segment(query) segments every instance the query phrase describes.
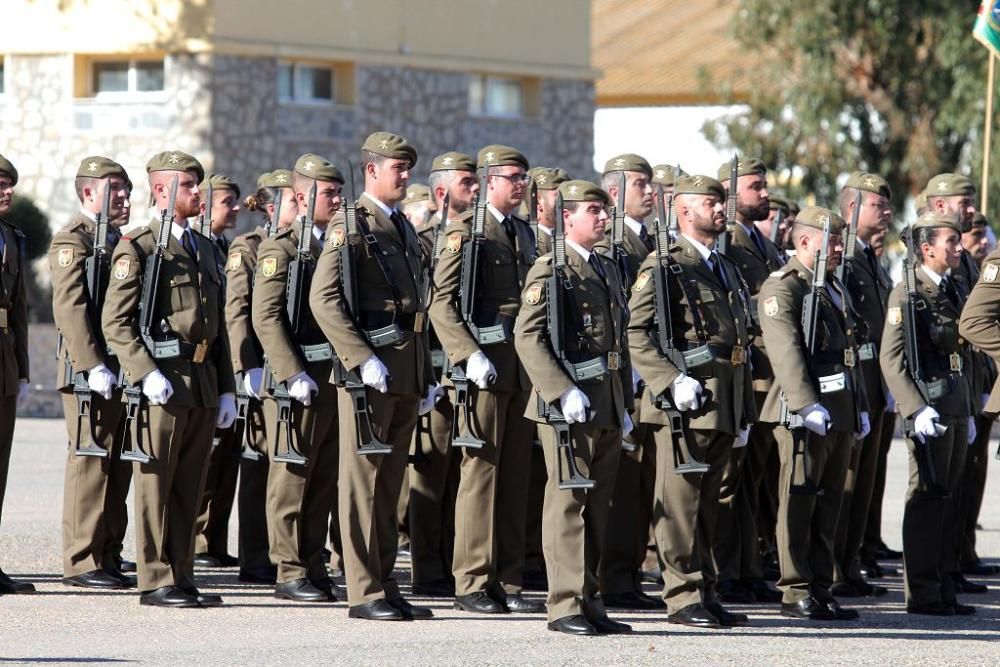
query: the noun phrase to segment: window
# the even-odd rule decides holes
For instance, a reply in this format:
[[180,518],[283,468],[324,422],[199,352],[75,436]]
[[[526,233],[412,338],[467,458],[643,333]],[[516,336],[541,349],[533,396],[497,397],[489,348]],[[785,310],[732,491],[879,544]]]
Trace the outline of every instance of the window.
[[94,61],[91,66],[91,86],[90,91],[94,97],[111,94],[159,92],[165,90],[164,60],[122,60],[120,61]]
[[471,115],[508,117],[518,117],[525,114],[523,83],[520,79],[485,75],[472,75],[470,79],[469,96],[469,111]]
[[279,63],[278,74],[278,95],[280,101],[293,102],[324,102],[329,103],[334,101],[335,81],[333,67],[321,65],[298,63]]

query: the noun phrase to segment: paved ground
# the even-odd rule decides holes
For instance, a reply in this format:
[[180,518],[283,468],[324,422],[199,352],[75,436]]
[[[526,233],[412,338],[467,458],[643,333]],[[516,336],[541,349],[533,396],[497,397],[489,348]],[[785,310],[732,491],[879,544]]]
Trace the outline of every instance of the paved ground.
[[[0,664],[57,663],[298,664],[607,664],[774,665],[781,664],[1000,665],[1000,577],[987,595],[964,597],[980,609],[976,617],[935,619],[904,614],[900,578],[885,580],[892,592],[877,603],[860,605],[862,620],[847,624],[808,624],[779,617],[774,607],[748,606],[752,626],[727,632],[679,629],[666,623],[662,614],[630,613],[613,616],[634,624],[637,633],[629,637],[571,638],[548,632],[540,616],[476,617],[452,611],[447,602],[420,600],[434,608],[436,619],[417,623],[373,623],[347,619],[344,603],[308,607],[274,600],[266,588],[239,585],[235,571],[201,574],[201,588],[224,595],[227,607],[213,610],[163,610],[140,607],[134,593],[99,594],[61,586],[60,519],[62,498],[63,426],[59,420],[19,420],[0,540],[0,560],[7,571],[37,584],[37,596],[0,596]],[[897,548],[905,480],[905,456],[900,442],[891,455],[885,519],[887,541]],[[983,556],[1000,556],[1000,466],[993,462],[979,539]],[[407,563],[401,562],[400,580],[408,580]]]

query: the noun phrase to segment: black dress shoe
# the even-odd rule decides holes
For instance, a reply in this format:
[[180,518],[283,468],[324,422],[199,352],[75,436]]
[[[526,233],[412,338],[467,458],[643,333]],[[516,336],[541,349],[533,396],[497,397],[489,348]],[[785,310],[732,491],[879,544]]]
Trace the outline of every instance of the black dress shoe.
[[95,570],[86,573],[69,577],[63,578],[62,583],[68,586],[97,589],[116,589],[120,590],[125,588],[123,581],[102,570]]
[[812,597],[807,597],[794,603],[782,603],[781,612],[781,616],[810,620],[834,620],[834,612]]
[[25,594],[37,592],[33,584],[12,579],[0,569],[0,595],[7,594]]
[[398,610],[406,620],[421,620],[433,618],[433,613],[430,608],[421,606],[413,605],[404,598],[400,596],[395,598],[387,599],[388,604]]
[[121,572],[126,573],[135,573],[137,570],[136,562],[123,559],[119,557],[116,560],[117,569]]
[[526,599],[520,594],[507,594],[503,603],[511,613],[545,613],[546,608],[543,602]]
[[969,581],[959,572],[956,572],[951,574],[955,587],[957,593],[978,594],[987,593],[989,590],[987,586]]
[[749,588],[753,594],[756,602],[768,604],[777,604],[781,602],[782,598],[782,593],[770,587],[764,579],[751,579],[743,581],[745,587]]
[[599,634],[630,634],[633,630],[631,626],[625,623],[614,621],[606,616],[602,618],[594,620],[588,620],[597,632]]
[[695,627],[715,629],[722,627],[719,621],[702,603],[693,603],[673,613],[668,615],[667,620],[670,623]]
[[350,607],[348,613],[348,618],[358,618],[366,620],[385,621],[396,621],[411,620],[405,618],[402,613],[383,599],[379,599],[363,604]]
[[1000,574],[1000,567],[994,565],[982,563],[980,560],[976,562],[963,564],[960,569],[963,574],[974,576],[992,576]]
[[962,604],[956,601],[951,603],[951,606],[953,610],[955,615],[964,616],[976,614],[976,610],[975,606]]
[[332,578],[328,578],[311,580],[312,585],[324,593],[327,597],[327,601],[331,602],[335,602],[342,598],[346,597],[342,588],[334,582]]
[[582,614],[575,615],[564,617],[548,623],[548,630],[572,635],[583,636],[593,636],[597,634],[597,630]]
[[275,598],[301,602],[329,602],[328,594],[315,586],[306,578],[304,577],[287,582],[277,584],[274,593]]
[[[880,597],[885,595],[888,593],[888,589],[880,585],[875,585],[863,580],[853,580],[849,582],[851,586],[857,590],[863,595],[867,597]],[[831,594],[837,595],[831,588]]]
[[194,565],[198,567],[209,568],[217,568],[221,567],[221,563],[217,557],[207,553],[195,554],[194,561]]
[[748,616],[745,614],[731,612],[723,608],[721,604],[717,603],[712,603],[714,604],[706,605],[706,609],[714,616],[718,619],[719,623],[724,627],[744,626],[748,624]]
[[119,570],[113,569],[106,569],[105,573],[114,578],[119,580],[122,584],[122,587],[126,589],[137,587],[137,578],[130,576]]
[[175,586],[165,586],[152,591],[142,592],[140,595],[140,605],[163,607],[184,608],[196,608],[201,606],[196,597]]
[[753,592],[739,580],[725,580],[719,582],[717,586],[717,593],[722,601],[733,604],[751,604],[757,601]]
[[878,548],[874,550],[873,555],[877,560],[898,560],[902,558],[902,552],[891,549],[883,543]]
[[490,614],[498,614],[509,613],[509,610],[500,602],[496,600],[484,591],[477,591],[473,593],[460,596],[456,596],[454,603],[454,609],[468,612]]
[[665,584],[661,573],[657,570],[644,570],[641,574],[641,578],[644,582],[656,584],[661,586]]
[[907,605],[906,609],[906,613],[915,614],[937,616],[951,616],[955,614],[955,609],[949,604],[939,601],[922,604],[915,604]]
[[203,607],[217,607],[223,605],[223,600],[221,596],[217,594],[205,593],[201,592],[194,586],[182,589],[187,594],[194,597],[199,605]]
[[854,620],[860,617],[856,609],[842,607],[835,599],[831,598],[831,599],[824,601],[823,604],[827,609],[833,613],[833,620]]
[[601,598],[606,608],[610,608],[632,610],[647,610],[664,609],[666,606],[662,599],[656,598],[639,591],[629,591],[624,593],[616,593],[602,594]]
[[899,576],[899,571],[895,568],[887,566],[883,566],[872,560],[863,560],[860,567],[860,572],[866,577],[870,579],[877,579],[889,576]]
[[276,585],[277,568],[273,567],[264,567],[252,569],[241,569],[238,576],[238,581],[246,583],[268,585]]
[[829,590],[832,595],[843,598],[860,598],[865,596],[854,584],[847,582],[837,582],[832,585]]
[[454,585],[447,578],[442,578],[424,583],[412,583],[412,591],[414,595],[429,597],[453,597],[455,593]]

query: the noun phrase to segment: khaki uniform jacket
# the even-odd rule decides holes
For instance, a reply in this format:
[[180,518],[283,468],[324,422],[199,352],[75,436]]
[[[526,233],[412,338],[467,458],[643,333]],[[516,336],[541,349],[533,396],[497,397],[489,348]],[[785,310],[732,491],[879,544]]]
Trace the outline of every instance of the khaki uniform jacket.
[[[650,245],[648,246],[643,242],[640,236],[625,224],[622,245],[627,254],[626,259],[630,279],[634,282],[638,275],[640,266],[653,249],[652,236],[650,236]],[[611,238],[611,228],[609,223],[604,238],[596,245],[595,250],[613,259],[614,253]]]
[[252,323],[251,314],[252,295],[259,248],[261,244],[267,237],[264,227],[259,227],[234,239],[230,246],[225,268],[226,282],[226,296],[225,315],[234,371],[244,373],[251,369],[263,367],[263,351]]
[[[917,313],[917,334],[918,352],[923,379],[928,382],[943,378],[950,378],[948,392],[938,400],[932,401],[931,406],[944,416],[966,417],[979,412],[972,394],[974,378],[971,370],[976,353],[960,334],[959,323],[961,312],[919,266],[915,272],[918,297],[928,306]],[[900,283],[891,291],[886,325],[883,333],[880,363],[887,384],[897,401],[901,415],[908,418],[927,404],[909,375],[905,359],[903,313],[907,298],[905,284]],[[960,355],[963,373],[951,373],[949,356],[953,353]]]
[[746,283],[750,296],[755,338],[751,351],[751,360],[755,391],[767,392],[772,384],[773,372],[763,339],[759,334],[758,294],[762,285],[771,273],[780,269],[784,263],[781,253],[772,242],[757,230],[765,251],[762,253],[746,229],[741,223],[737,223],[732,232],[727,255],[738,267]]
[[536,252],[539,257],[551,254],[552,248],[552,234],[547,232],[543,226],[539,225],[536,241]]
[[[526,222],[512,216],[516,232],[516,244],[512,244],[499,221],[488,211],[480,253],[474,320],[477,326],[490,326],[504,321],[513,325],[517,317],[527,273],[535,259],[534,242]],[[435,272],[430,314],[434,328],[451,364],[463,363],[480,347],[461,317],[460,294],[462,280],[463,248],[470,238],[470,226],[473,218],[470,214],[467,219],[453,221],[446,230],[446,241]],[[501,392],[529,391],[530,382],[518,357],[513,341],[484,346],[481,350],[495,367],[498,377],[490,389]]]
[[[388,394],[423,396],[435,380],[431,362],[426,323],[426,306],[423,301],[421,245],[413,228],[409,223],[404,225],[405,238],[401,238],[393,222],[367,194],[362,194],[357,203],[358,213],[367,212],[367,223],[398,292],[401,312],[397,314],[392,290],[375,257],[370,256],[363,237],[347,235],[343,216],[335,216],[327,230],[328,239],[316,268],[309,301],[314,317],[346,369],[352,371],[374,354],[385,365],[390,376]],[[361,329],[385,326],[399,316],[414,318],[414,332],[407,333],[398,343],[373,349]],[[356,286],[358,313],[349,313],[344,297],[340,249],[346,243],[350,243],[355,252]]]
[[[332,360],[305,362],[300,345],[315,345],[328,342],[310,309],[305,309],[298,337],[293,338],[287,314],[287,286],[291,264],[297,258],[301,227],[297,221],[273,237],[262,241],[258,250],[256,273],[252,297],[252,322],[276,383],[285,382],[300,372],[305,372],[318,384],[319,392],[313,402],[333,404],[336,400],[336,388],[328,382],[333,369]],[[310,256],[315,263],[322,253],[322,244],[313,234],[310,239]],[[303,301],[308,298],[308,291],[302,294]],[[309,284],[302,288],[308,290]]]
[[0,233],[4,241],[3,255],[0,259],[0,309],[4,314],[0,316],[0,325],[6,317],[6,325],[0,327],[0,396],[17,396],[20,379],[29,379],[28,338],[28,324],[23,267],[27,259],[23,256],[24,248],[24,237],[21,232],[8,223],[0,220]]
[[[727,349],[749,345],[749,312],[747,300],[737,288],[742,282],[732,262],[724,261],[725,273],[730,290],[721,285],[698,251],[684,236],[670,247],[670,256],[682,270],[680,277],[667,270],[674,343],[681,351],[701,345],[692,314],[688,292],[692,294],[701,315],[707,343]],[[654,400],[665,393],[682,371],[659,350],[657,331],[654,272],[658,267],[655,253],[650,253],[641,266],[629,303],[631,315],[628,331],[631,362],[647,386],[642,398],[641,418],[644,423],[668,425],[667,414],[654,405]],[[732,365],[729,355],[687,372],[703,383],[703,395],[707,400],[701,408],[683,413],[689,418],[688,427],[693,429],[718,430],[735,435],[742,428],[757,420],[749,365]],[[682,290],[679,280],[685,281],[687,288]]]
[[[850,270],[845,273],[847,277],[846,285],[854,308],[855,322],[857,326],[857,339],[859,344],[874,343],[880,350],[885,321],[889,294],[892,289],[892,282],[887,271],[878,263],[874,271],[863,250],[861,243],[857,242],[856,252],[850,260]],[[886,400],[883,389],[883,379],[878,356],[871,360],[864,360],[859,362],[864,377],[866,394],[870,407],[883,406]]]
[[[976,359],[972,369],[974,393],[980,396],[990,393],[998,379],[997,375],[996,364],[989,356],[985,349],[979,348],[982,356]],[[966,294],[970,293],[979,282],[981,277],[981,270],[971,258],[968,252],[962,251],[961,260],[958,268],[952,273],[964,288]],[[987,267],[986,263],[993,255],[992,253],[983,263],[983,268]],[[984,412],[990,412],[984,408]],[[977,403],[981,400],[977,398]]]
[[174,393],[167,404],[216,409],[220,393],[234,393],[235,382],[224,324],[224,296],[223,279],[216,264],[215,244],[195,232],[192,236],[197,242],[198,256],[197,263],[171,233],[163,256],[152,330],[153,336],[160,336],[164,322],[172,335],[189,344],[208,344],[209,352],[203,364],[183,358],[155,360],[140,337],[138,318],[146,262],[154,253],[161,223],[154,219],[149,225],[129,232],[116,246],[112,260],[112,273],[102,314],[102,326],[109,346],[118,357],[128,383],[136,383],[156,368],[171,382]]
[[[969,295],[962,312],[960,327],[960,334],[977,348],[990,357],[995,363],[1000,364],[1000,249],[996,249],[985,258],[979,280]],[[1000,380],[993,385],[984,412],[995,414],[1000,412]]]
[[[857,432],[860,413],[868,410],[864,392],[863,379],[857,365],[845,365],[849,355],[856,357],[855,325],[851,316],[850,298],[839,284],[843,307],[838,307],[826,291],[821,292],[815,340],[815,353],[810,357],[803,334],[802,317],[804,301],[811,290],[812,271],[804,266],[797,258],[793,258],[780,270],[772,274],[764,283],[759,294],[761,309],[761,326],[765,343],[769,349],[782,352],[771,356],[775,379],[762,408],[761,421],[776,423],[780,420],[780,394],[785,393],[790,411],[796,412],[813,403],[820,403],[830,413],[833,431]],[[820,394],[818,378],[844,372],[851,383],[846,390]],[[832,273],[827,279],[827,286],[836,284]]]
[[[426,221],[414,226],[421,249],[424,263],[429,264],[433,249],[436,235],[441,224],[440,213],[436,213]],[[443,244],[444,230],[441,230]]]
[[[577,363],[603,356],[607,363],[608,353],[615,353],[623,363],[626,358],[626,331],[627,312],[614,262],[598,253],[594,253],[604,268],[607,284],[575,250],[567,249],[567,265],[563,273],[571,285],[571,291],[563,293],[564,348],[569,361]],[[550,255],[538,259],[528,274],[517,321],[516,351],[523,360],[537,395],[548,404],[556,404],[561,396],[575,384],[552,350],[547,314],[547,279],[554,273]],[[620,362],[618,370],[609,370],[601,381],[576,385],[586,394],[595,413],[588,426],[608,428],[623,428],[623,412],[632,408],[631,367]],[[525,416],[537,422],[545,422],[538,401],[529,401]]]
[[[71,218],[70,222],[53,236],[48,255],[53,294],[53,312],[56,326],[63,338],[61,356],[57,365],[57,388],[64,390],[72,387],[72,377],[67,375],[64,361],[68,359],[74,373],[86,372],[103,362],[113,374],[119,372],[117,357],[108,354],[103,332],[100,327],[100,313],[92,306],[87,284],[87,260],[93,254],[96,223],[79,211]],[[104,277],[100,279],[106,290],[111,272],[111,265],[109,256]]]

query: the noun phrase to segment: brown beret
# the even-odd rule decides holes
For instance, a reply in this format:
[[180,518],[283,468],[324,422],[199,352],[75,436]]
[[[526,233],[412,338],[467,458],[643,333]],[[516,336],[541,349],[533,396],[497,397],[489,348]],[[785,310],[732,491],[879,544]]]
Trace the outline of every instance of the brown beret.
[[123,166],[115,161],[102,156],[90,156],[83,159],[80,164],[76,174],[76,178],[84,177],[101,179],[117,175],[128,181],[128,176]]
[[388,132],[381,131],[370,134],[363,143],[362,150],[380,155],[392,159],[398,159],[407,160],[412,168],[417,162],[417,151],[404,137]]
[[938,213],[934,211],[928,211],[919,217],[912,226],[915,229],[944,227],[949,228],[961,234],[962,230],[959,223],[954,216],[947,215]]
[[892,199],[892,192],[887,180],[883,177],[877,174],[860,171],[854,171],[848,178],[843,188],[851,188],[874,193],[884,196],[888,199]]
[[431,196],[430,190],[427,185],[416,183],[408,184],[405,197],[400,204],[403,205],[430,200]]
[[328,160],[314,153],[306,153],[298,158],[294,166],[294,171],[304,176],[320,181],[345,183],[344,177],[338,168]]
[[[748,158],[738,160],[737,165],[737,176],[740,177],[750,175],[766,175],[767,171],[767,166],[763,161],[757,158]],[[732,164],[731,160],[722,164],[718,170],[718,178],[721,182],[729,181]]]
[[969,178],[960,174],[952,173],[943,173],[935,176],[930,179],[925,187],[924,194],[928,199],[937,196],[966,195],[975,195],[975,186]]
[[517,150],[508,146],[495,144],[484,147],[480,150],[477,156],[477,165],[479,168],[497,166],[519,166],[526,170],[530,167],[529,163],[525,156]]
[[540,167],[534,167],[527,172],[531,176],[538,190],[556,190],[563,183],[571,180],[569,174],[564,170],[560,168]]
[[0,171],[9,175],[13,181],[13,185],[17,184],[19,176],[17,171],[13,164],[7,158],[0,154]]
[[617,171],[633,171],[643,173],[652,180],[653,174],[653,170],[648,161],[644,158],[636,154],[627,153],[610,158],[605,164],[603,175]]
[[266,172],[260,175],[257,180],[257,187],[262,188],[292,187],[292,171],[285,169],[277,169],[270,172]]
[[769,210],[780,210],[787,216],[790,212],[789,204],[785,198],[776,194],[769,194]]
[[204,178],[205,174],[204,169],[198,160],[186,153],[179,151],[166,151],[155,154],[147,163],[146,168],[147,173],[159,171],[191,171],[195,172],[199,184]]
[[437,156],[432,162],[430,172],[454,170],[476,172],[476,162],[469,154],[454,151],[450,151]]
[[823,230],[825,224],[830,224],[830,234],[841,234],[846,225],[845,220],[838,214],[830,209],[816,206],[807,206],[799,212],[794,223],[817,229]]
[[652,179],[652,183],[666,187],[672,187],[676,179],[679,175],[687,175],[678,165],[661,164],[653,167]]
[[674,195],[709,195],[718,197],[723,203],[727,198],[725,189],[721,183],[717,180],[708,176],[700,175],[685,175],[676,179],[674,186]]
[[971,221],[971,227],[989,227],[989,223],[987,219],[981,212],[977,211],[974,214]]
[[600,201],[606,206],[611,204],[611,200],[607,193],[597,185],[589,181],[583,180],[569,180],[559,185],[559,191],[562,196],[564,202]]
[[226,175],[212,173],[205,178],[200,185],[200,189],[203,193],[207,190],[210,183],[213,191],[224,190],[230,190],[235,192],[237,198],[239,198],[241,193],[240,188],[236,181]]

